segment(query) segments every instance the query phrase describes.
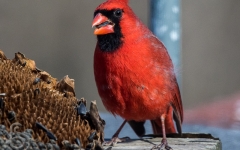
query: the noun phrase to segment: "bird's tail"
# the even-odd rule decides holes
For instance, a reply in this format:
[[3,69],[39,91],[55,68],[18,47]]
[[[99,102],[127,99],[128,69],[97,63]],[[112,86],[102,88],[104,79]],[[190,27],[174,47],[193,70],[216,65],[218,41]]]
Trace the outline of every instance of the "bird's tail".
[[[173,119],[173,111],[172,107],[170,107],[166,115],[164,123],[165,123],[165,129],[166,133],[176,133],[176,131]],[[152,127],[154,135],[155,134],[162,134],[162,126],[161,119],[159,116],[159,118],[155,120],[151,120]]]
[[145,133],[145,129],[144,125],[145,121],[138,122],[133,120],[129,120],[128,122],[131,127],[134,131],[139,137],[143,136]]

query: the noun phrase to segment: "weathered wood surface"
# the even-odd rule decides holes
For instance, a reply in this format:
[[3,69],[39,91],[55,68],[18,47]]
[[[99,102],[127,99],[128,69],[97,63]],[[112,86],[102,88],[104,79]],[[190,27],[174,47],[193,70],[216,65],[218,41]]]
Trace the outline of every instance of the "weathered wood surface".
[[[222,147],[221,142],[218,138],[214,138],[209,134],[183,134],[182,138],[176,137],[167,138],[169,146],[174,150],[222,150]],[[152,138],[148,138],[133,140],[129,140],[125,142],[116,144],[114,147],[110,146],[104,146],[104,149],[109,150],[149,150],[156,144],[160,144],[162,138],[158,137],[154,137]]]

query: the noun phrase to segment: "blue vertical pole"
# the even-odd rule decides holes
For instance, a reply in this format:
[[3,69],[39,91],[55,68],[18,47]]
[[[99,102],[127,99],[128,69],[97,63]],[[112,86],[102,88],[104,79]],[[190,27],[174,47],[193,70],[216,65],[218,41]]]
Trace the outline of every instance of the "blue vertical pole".
[[[170,56],[173,62],[174,66],[177,71],[180,69],[181,65],[181,24],[180,18],[181,14],[181,0],[151,0],[151,29],[156,36],[162,41],[168,50]],[[177,74],[179,80],[180,78],[179,73],[178,75]]]

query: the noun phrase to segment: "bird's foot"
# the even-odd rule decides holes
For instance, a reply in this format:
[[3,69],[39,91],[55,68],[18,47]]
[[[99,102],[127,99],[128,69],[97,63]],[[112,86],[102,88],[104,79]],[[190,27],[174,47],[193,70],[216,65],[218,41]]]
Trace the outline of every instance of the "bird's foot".
[[114,146],[118,143],[120,142],[124,142],[130,139],[129,137],[117,138],[119,137],[113,137],[110,141],[106,141],[102,144],[105,146]]
[[173,150],[168,144],[166,139],[162,139],[162,140],[161,144],[153,146],[151,150],[157,149],[158,150],[163,150],[161,149],[165,148],[165,150]]

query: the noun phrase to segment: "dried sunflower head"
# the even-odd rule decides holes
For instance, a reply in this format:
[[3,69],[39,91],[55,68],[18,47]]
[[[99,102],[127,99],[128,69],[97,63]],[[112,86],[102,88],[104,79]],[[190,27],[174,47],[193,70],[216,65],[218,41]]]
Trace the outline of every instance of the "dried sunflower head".
[[[103,142],[103,135],[104,121],[98,115],[97,118],[90,115],[91,113],[87,112],[85,116],[81,116],[78,112],[78,107],[81,102],[86,108],[86,101],[83,99],[79,100],[75,97],[74,84],[74,80],[66,76],[62,80],[58,81],[46,72],[38,69],[34,61],[25,57],[24,55],[18,52],[13,60],[7,59],[3,52],[0,51],[0,110],[0,117],[1,123],[5,125],[8,129],[13,122],[19,122],[22,126],[22,130],[31,129],[33,130],[33,137],[42,142],[49,142],[49,137],[44,130],[40,129],[35,123],[39,123],[48,129],[47,130],[55,136],[59,145],[62,145],[62,141],[67,140],[74,144],[76,139],[79,139],[82,146],[85,147],[89,143],[88,138],[92,132],[96,132],[96,141]],[[100,127],[96,124],[96,120],[102,121]],[[92,109],[92,114],[96,113],[98,114],[98,110],[96,109]]]

